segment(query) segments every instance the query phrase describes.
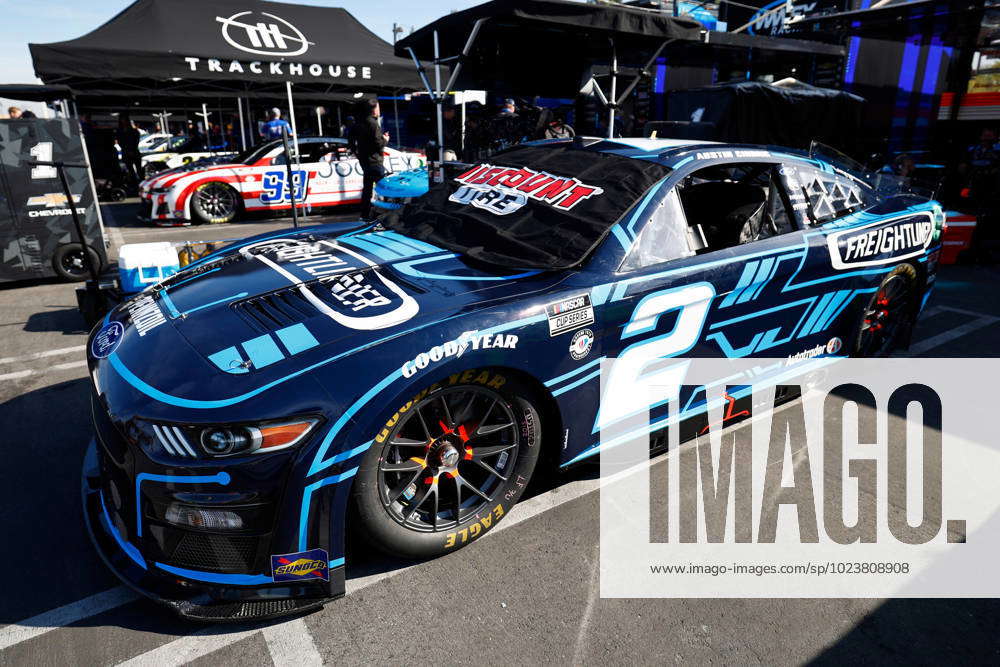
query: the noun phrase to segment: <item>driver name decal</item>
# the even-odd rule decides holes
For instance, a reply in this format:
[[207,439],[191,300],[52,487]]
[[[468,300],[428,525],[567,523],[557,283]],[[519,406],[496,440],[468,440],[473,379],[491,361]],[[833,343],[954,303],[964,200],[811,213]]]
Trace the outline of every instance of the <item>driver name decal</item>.
[[519,168],[499,167],[488,164],[481,164],[467,171],[453,180],[463,185],[448,200],[462,204],[469,204],[498,215],[506,215],[523,207],[530,199],[563,211],[570,211],[579,203],[604,192],[603,188],[585,184],[575,178],[568,178],[523,167]]
[[826,240],[834,268],[841,269],[853,267],[879,265],[921,255],[930,244],[934,236],[934,224],[930,215],[908,216],[889,221],[883,221],[857,229],[844,230],[830,234]]

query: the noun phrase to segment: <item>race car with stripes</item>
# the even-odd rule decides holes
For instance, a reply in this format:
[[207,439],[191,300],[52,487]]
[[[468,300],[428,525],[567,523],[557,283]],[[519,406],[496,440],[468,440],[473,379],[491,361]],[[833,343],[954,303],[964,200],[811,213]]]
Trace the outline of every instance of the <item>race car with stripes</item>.
[[[627,369],[678,356],[800,358],[885,355],[907,339],[934,285],[944,214],[933,199],[871,187],[863,175],[813,154],[777,148],[643,139],[579,139],[519,145],[476,164],[452,165],[427,194],[375,223],[339,223],[275,232],[239,241],[207,256],[116,308],[93,330],[88,342],[95,436],[84,459],[83,492],[90,534],[107,564],[130,585],[186,616],[211,621],[273,616],[313,608],[344,594],[347,559],[348,534],[396,556],[426,559],[469,546],[503,521],[534,476],[594,459],[601,450],[601,360],[630,358]],[[657,443],[671,418],[698,430],[707,424],[705,391],[689,387],[668,415],[664,404],[651,405],[649,423],[635,426]],[[634,378],[623,377],[616,391],[631,395]]]
[[[277,140],[261,144],[221,162],[184,166],[155,174],[140,183],[141,212],[140,219],[161,226],[180,226],[196,223],[222,223],[234,221],[249,213],[264,211],[290,211],[293,199],[299,207],[313,209],[360,202],[363,180],[360,164],[343,138],[309,137],[298,139],[298,160],[294,158],[290,178],[282,142]],[[384,167],[388,173],[416,168],[427,163],[423,154],[388,148],[384,149]]]

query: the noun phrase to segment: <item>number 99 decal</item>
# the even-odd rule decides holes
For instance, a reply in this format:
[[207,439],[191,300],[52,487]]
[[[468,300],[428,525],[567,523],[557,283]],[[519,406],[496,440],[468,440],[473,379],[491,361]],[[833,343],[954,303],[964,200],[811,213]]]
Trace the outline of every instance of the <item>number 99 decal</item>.
[[[262,192],[260,196],[260,201],[265,204],[274,203],[290,202],[292,198],[291,189],[287,187],[287,174],[285,170],[264,172],[262,179]],[[299,202],[304,201],[307,189],[308,177],[306,170],[296,170],[291,173],[294,186],[294,201]]]
[[[678,363],[646,373],[645,368],[654,361],[678,356],[691,350],[700,339],[715,292],[711,283],[703,282],[682,287],[655,292],[644,297],[636,306],[621,335],[622,340],[655,331],[661,316],[673,311],[678,311],[676,323],[670,332],[634,343],[622,350],[608,375],[595,426],[595,432],[647,408],[646,396],[650,396],[655,387],[680,387],[689,362]],[[637,408],[636,396],[644,397],[640,400]]]

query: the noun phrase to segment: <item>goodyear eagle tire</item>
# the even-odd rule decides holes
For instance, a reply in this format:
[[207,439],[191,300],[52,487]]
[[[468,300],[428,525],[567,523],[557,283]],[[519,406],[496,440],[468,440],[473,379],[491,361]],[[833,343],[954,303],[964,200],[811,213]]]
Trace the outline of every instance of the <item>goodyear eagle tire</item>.
[[192,216],[196,222],[215,224],[228,223],[235,219],[240,209],[241,201],[240,194],[227,184],[215,180],[198,186],[192,194],[191,205]]
[[886,357],[902,342],[907,339],[913,326],[916,313],[917,273],[913,266],[906,264],[901,264],[885,275],[878,289],[872,295],[862,312],[853,344],[853,356],[862,357]]
[[538,411],[527,397],[531,395],[506,375],[490,370],[467,370],[426,388],[398,409],[380,430],[359,469],[353,489],[354,506],[361,534],[372,544],[387,553],[410,558],[429,558],[461,548],[482,536],[503,519],[523,493],[537,462],[541,445],[541,425]]

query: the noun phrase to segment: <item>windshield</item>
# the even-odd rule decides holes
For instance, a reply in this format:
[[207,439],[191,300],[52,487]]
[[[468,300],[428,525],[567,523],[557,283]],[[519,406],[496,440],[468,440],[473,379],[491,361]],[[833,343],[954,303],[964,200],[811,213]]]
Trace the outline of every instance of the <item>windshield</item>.
[[570,268],[583,262],[621,217],[640,200],[643,195],[670,171],[658,163],[603,153],[576,144],[564,143],[550,145],[518,146],[491,157],[490,163],[469,164],[446,175],[445,183],[433,186],[427,195],[407,206],[400,214],[388,216],[382,223],[387,227],[490,264],[506,267],[551,270]]
[[936,179],[918,171],[916,161],[909,155],[901,154],[877,171],[871,171],[840,151],[813,140],[810,147],[810,156],[821,159],[865,183],[875,191],[880,198],[903,194],[913,194],[932,199],[940,182],[940,175],[936,174]]
[[272,150],[281,142],[273,140],[261,143],[245,150],[231,160],[235,163],[253,164],[260,160],[265,154]]

